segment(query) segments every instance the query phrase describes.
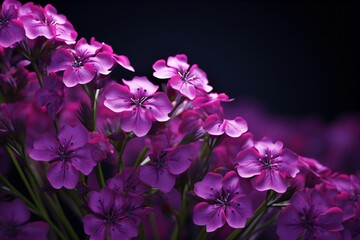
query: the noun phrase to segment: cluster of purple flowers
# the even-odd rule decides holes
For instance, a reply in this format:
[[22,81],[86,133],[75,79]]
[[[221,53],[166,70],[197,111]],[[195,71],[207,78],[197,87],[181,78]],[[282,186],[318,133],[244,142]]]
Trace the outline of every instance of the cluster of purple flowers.
[[[241,116],[227,117],[222,106],[232,100],[225,94],[212,92],[206,73],[195,64],[190,66],[186,55],[180,54],[156,61],[153,66],[153,77],[135,76],[130,80],[115,81],[110,75],[117,65],[135,72],[126,56],[115,54],[110,46],[92,39],[79,38],[71,23],[50,4],[43,7],[30,3],[22,4],[15,0],[4,0],[0,14],[0,138],[1,167],[11,162],[10,170],[0,172],[0,239],[26,239],[30,236],[39,239],[53,238],[76,239],[86,235],[95,240],[144,238],[178,239],[198,234],[196,239],[204,239],[209,236],[219,239],[249,238],[262,233],[263,227],[277,224],[276,232],[280,239],[360,239],[360,176],[335,173],[314,159],[303,157],[284,147],[282,142],[264,138],[257,140],[248,130],[248,124]],[[164,83],[161,88],[150,81],[154,76]],[[74,229],[80,223],[84,228]],[[12,182],[18,176],[20,181]]]

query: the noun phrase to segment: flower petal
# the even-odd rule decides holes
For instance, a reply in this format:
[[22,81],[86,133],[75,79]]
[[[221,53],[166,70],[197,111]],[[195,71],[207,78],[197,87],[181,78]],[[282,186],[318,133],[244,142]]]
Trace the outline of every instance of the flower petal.
[[259,160],[259,156],[257,151],[253,148],[249,148],[244,150],[237,154],[235,161],[237,164],[237,171],[240,176],[245,178],[249,178],[260,174],[262,170],[262,164]]
[[51,161],[57,159],[57,150],[59,146],[59,145],[57,141],[53,136],[47,135],[43,136],[37,140],[33,143],[33,147],[34,148],[29,151],[29,156],[33,159],[39,161]]
[[151,165],[144,165],[146,166],[141,166],[139,169],[139,177],[142,182],[158,189],[165,193],[167,193],[171,191],[175,184],[175,176],[171,174],[168,170],[164,168],[158,169],[154,167]]
[[88,214],[83,218],[84,230],[87,235],[89,235],[91,240],[101,240],[106,239],[106,225],[104,224],[104,220],[99,218],[92,214]]
[[166,95],[167,94],[161,93],[163,92],[159,92],[154,94],[152,98],[148,99],[144,104],[144,106],[146,106],[148,112],[158,121],[162,122],[166,121],[170,119],[168,115],[171,111],[173,107],[170,101]]
[[221,192],[222,186],[223,176],[220,174],[210,172],[208,173],[207,173],[203,180],[199,182],[194,185],[194,191],[196,195],[204,199],[211,200],[213,200],[215,196],[213,194]]
[[0,205],[0,222],[4,222],[10,224],[20,225],[28,221],[30,217],[30,212],[26,205],[20,200],[16,199],[10,202],[1,202]]
[[237,117],[233,120],[225,120],[225,133],[229,136],[235,138],[237,138],[248,130],[247,123],[244,119],[240,117]]
[[74,58],[70,51],[64,48],[60,48],[53,53],[51,57],[51,61],[49,65],[47,67],[47,71],[50,72],[56,72],[65,70],[73,64]]
[[28,239],[29,236],[31,236],[31,238],[38,240],[46,240],[48,239],[47,236],[50,229],[50,225],[45,222],[39,221],[35,221],[37,222],[32,222],[28,223],[21,228],[21,234],[24,238],[22,239]]
[[150,118],[143,109],[139,108],[134,109],[136,110],[122,112],[121,119],[121,127],[124,131],[128,132],[133,131],[136,136],[141,137],[146,135],[150,130],[152,125],[152,121]]
[[119,55],[113,54],[113,58],[114,58],[116,62],[124,68],[133,72],[135,72],[134,68],[131,65],[129,60],[126,56],[122,55]]
[[89,193],[88,201],[88,205],[91,210],[95,213],[104,216],[106,216],[113,206],[115,200],[115,196],[111,190],[107,188],[103,188],[100,192],[93,191]]
[[201,202],[194,207],[193,218],[194,223],[201,226],[206,225],[206,231],[208,232],[212,232],[221,227],[225,224],[226,219],[225,214],[222,207],[217,207],[216,204],[211,204],[211,205],[205,202]]
[[225,216],[226,214],[226,220],[229,225],[230,226],[234,228],[241,228],[245,226],[246,222],[247,219],[253,215],[253,211],[251,202],[249,197],[243,196],[242,196],[232,199],[232,200],[230,205],[226,207]]
[[279,193],[283,193],[286,192],[288,186],[287,183],[286,179],[279,171],[270,169],[264,169],[266,170],[262,170],[261,174],[254,179],[253,184],[255,189],[259,191],[264,191],[272,189],[273,190]]
[[20,20],[12,19],[7,24],[7,25],[0,28],[0,46],[5,47],[5,48],[9,47],[15,43],[20,41],[25,38],[25,31],[23,25]]
[[176,69],[182,73],[183,73],[188,70],[189,66],[189,65],[187,62],[187,56],[183,54],[176,54],[178,55],[168,57],[167,64],[168,66]]
[[62,161],[56,161],[49,166],[47,174],[47,177],[50,183],[55,189],[59,189],[63,187],[67,188],[68,189],[74,189],[77,184],[79,176],[79,172],[68,162]]
[[66,144],[70,143],[70,147],[69,150],[74,150],[78,148],[83,147],[88,141],[88,131],[80,124],[77,125],[73,127],[69,125],[64,125],[60,130],[58,136],[58,138],[61,144]]
[[64,73],[63,77],[63,81],[66,86],[69,87],[73,87],[78,84],[84,84],[90,82],[95,76],[96,71],[95,70],[94,66],[90,63],[86,63],[83,67],[76,67],[68,66]]
[[161,79],[166,79],[170,78],[176,74],[178,74],[176,69],[171,67],[168,67],[166,64],[165,60],[158,60],[153,64],[153,68],[155,71],[153,74],[154,77]]

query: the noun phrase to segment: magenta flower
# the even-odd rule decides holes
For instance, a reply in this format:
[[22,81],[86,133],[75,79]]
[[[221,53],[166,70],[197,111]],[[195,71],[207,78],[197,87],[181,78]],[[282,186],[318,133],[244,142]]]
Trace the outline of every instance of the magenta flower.
[[193,160],[196,156],[196,151],[193,150],[197,148],[195,148],[190,145],[180,145],[172,149],[166,150],[163,146],[159,145],[160,146],[153,146],[153,152],[149,154],[150,163],[139,167],[139,176],[140,180],[146,184],[158,189],[163,192],[167,193],[171,191],[175,184],[176,176],[186,171],[190,166]]
[[341,209],[337,207],[330,207],[322,195],[318,191],[306,189],[305,191],[295,193],[291,200],[291,205],[282,210],[278,222],[277,229],[277,233],[280,237],[280,239],[292,240],[293,239],[332,239],[330,240],[343,239],[339,233],[343,228],[341,224],[343,217],[343,213]]
[[88,204],[93,213],[86,215],[83,219],[85,233],[90,236],[90,240],[106,240],[108,235],[111,240],[124,239],[130,239],[133,237],[137,236],[137,229],[143,214],[145,214],[145,210],[141,208],[142,198],[134,196],[129,199],[118,197],[108,188],[104,188],[99,192],[90,192],[88,200]]
[[5,0],[2,5],[2,8],[0,14],[0,46],[5,47],[5,48],[9,47],[15,43],[20,41],[25,38],[25,31],[22,22],[17,19],[18,15],[18,11],[22,4],[14,0]]
[[158,87],[153,84],[145,77],[134,77],[132,81],[123,80],[124,86],[119,84],[115,84],[108,87],[107,91],[105,91],[105,98],[104,105],[113,111],[121,113],[121,128],[127,132],[133,131],[136,136],[141,137],[146,135],[150,130],[153,121],[163,122],[169,120],[168,115],[172,109],[172,104],[165,94],[161,92],[156,92]]
[[16,199],[10,202],[0,202],[0,239],[5,240],[28,240],[30,235],[32,239],[42,240],[46,240],[49,230],[49,226],[46,222],[39,221],[27,223],[30,218],[30,212],[26,205],[19,199]]
[[52,162],[47,171],[47,178],[52,186],[57,189],[64,187],[68,189],[73,189],[77,184],[79,176],[79,171],[85,175],[89,175],[93,168],[96,164],[90,154],[92,148],[87,145],[88,139],[88,132],[80,125],[73,127],[66,125],[59,131],[57,138],[50,136],[44,136],[36,140],[33,144],[33,148],[29,153],[30,157],[38,161]]
[[170,78],[168,84],[174,89],[191,100],[192,100],[198,95],[195,91],[206,92],[210,92],[212,89],[212,87],[208,85],[208,80],[205,72],[204,72],[195,64],[191,66],[187,63],[187,56],[183,54],[168,57],[167,63],[164,59],[158,61],[154,63],[153,68],[156,71],[152,74],[157,78],[162,79],[166,79]]
[[255,143],[254,147],[241,151],[237,156],[235,160],[237,167],[237,171],[240,176],[246,178],[255,177],[252,182],[255,189],[259,191],[265,191],[271,189],[279,193],[284,193],[288,188],[287,178],[294,178],[299,171],[297,166],[298,160],[298,155],[287,149],[283,149],[283,144],[278,140],[275,144],[268,140],[264,140]]
[[198,203],[194,208],[193,216],[193,220],[196,225],[202,226],[206,225],[206,232],[212,232],[221,227],[227,222],[232,228],[241,228],[245,226],[247,218],[249,218],[253,213],[252,205],[249,197],[245,196],[249,191],[249,185],[246,181],[241,179],[234,171],[227,172],[224,177],[222,175],[210,172],[206,175],[202,181],[195,184],[194,189],[195,194],[206,201]]
[[114,61],[121,66],[126,69],[133,72],[135,71],[133,67],[131,65],[129,60],[126,56],[122,55],[118,55],[114,53],[112,48],[110,45],[96,41],[94,37],[90,40],[91,45],[102,47],[101,48],[100,52],[101,51],[105,52],[111,55]]
[[247,124],[245,120],[241,117],[237,117],[233,120],[225,119],[221,115],[217,114],[213,114],[209,116],[208,116],[204,123],[203,127],[205,131],[212,135],[217,135],[215,136],[221,135],[225,133],[229,136],[235,138],[240,136],[248,130]]
[[59,76],[55,73],[52,73],[47,76],[43,76],[43,87],[38,90],[35,96],[36,96],[37,103],[42,107],[46,108],[47,111],[51,118],[54,119],[58,112],[62,109],[64,102],[64,85]]
[[56,9],[50,4],[47,5],[43,8],[32,3],[27,3],[29,4],[24,5],[22,11],[22,16],[18,17],[24,26],[26,36],[30,39],[34,39],[40,36],[42,36],[48,39],[53,39],[64,42],[67,44],[74,44],[77,36],[77,34],[72,25],[66,18],[64,15],[58,14]]
[[51,63],[47,67],[48,72],[55,72],[64,71],[63,79],[64,83],[67,87],[72,87],[78,84],[85,84],[91,81],[95,77],[96,73],[98,73],[106,75],[110,73],[110,69],[114,63],[111,55],[105,52],[97,52],[100,50],[100,46],[89,45],[83,37],[75,45],[74,49],[60,48],[54,52],[51,58]]

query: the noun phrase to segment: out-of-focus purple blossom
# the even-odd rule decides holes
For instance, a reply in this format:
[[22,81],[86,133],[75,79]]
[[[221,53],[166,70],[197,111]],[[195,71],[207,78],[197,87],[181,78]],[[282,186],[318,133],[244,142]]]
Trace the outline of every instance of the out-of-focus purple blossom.
[[57,114],[62,109],[64,102],[64,85],[59,76],[55,73],[51,73],[47,76],[43,76],[43,87],[38,90],[36,94],[36,99],[38,104],[42,107],[46,108],[47,112],[53,120]]
[[48,72],[55,72],[64,71],[63,78],[64,84],[68,87],[72,87],[78,84],[85,84],[89,82],[95,78],[96,72],[105,75],[110,74],[110,69],[114,63],[111,55],[105,52],[100,51],[101,46],[89,45],[83,37],[75,44],[74,49],[66,48],[60,48],[54,52],[51,58],[51,63],[47,67]]
[[221,227],[227,222],[232,228],[241,228],[245,226],[247,218],[251,217],[253,213],[252,205],[250,199],[247,195],[251,189],[250,184],[245,179],[241,179],[234,171],[227,172],[224,177],[220,174],[209,172],[202,181],[195,184],[194,191],[196,195],[205,200],[204,202],[200,202],[194,207],[193,220],[196,225],[202,226],[206,225],[206,232],[212,232]]
[[74,127],[66,125],[59,131],[57,138],[50,135],[43,136],[33,142],[33,147],[29,153],[30,157],[38,161],[42,161],[51,162],[47,172],[47,178],[52,186],[57,189],[64,187],[68,189],[73,189],[77,184],[79,176],[79,171],[85,175],[89,175],[93,168],[96,164],[93,160],[91,154],[91,148],[88,144],[88,133],[81,124]]
[[294,178],[299,171],[297,166],[298,160],[298,155],[287,149],[283,149],[283,144],[279,141],[272,143],[271,141],[264,139],[263,141],[255,142],[254,147],[244,150],[238,154],[235,160],[237,165],[236,168],[238,173],[241,177],[248,178],[255,177],[252,182],[255,189],[259,191],[265,191],[271,189],[279,193],[284,193],[287,189],[288,185],[287,178]]
[[171,191],[175,184],[176,176],[186,171],[190,166],[192,162],[197,156],[197,148],[190,144],[186,145],[181,145],[174,147],[170,149],[166,149],[162,144],[158,144],[154,143],[152,151],[149,155],[149,163],[139,167],[139,176],[140,180],[146,184],[159,189],[161,191],[166,193]]
[[115,152],[114,146],[110,143],[109,139],[104,136],[103,134],[96,132],[93,132],[89,133],[89,143],[93,148],[91,152],[92,157],[95,161],[104,160],[106,159]]
[[15,53],[14,49],[4,48],[0,46],[0,93],[2,93],[6,101],[20,99],[23,95],[25,96],[30,93],[23,93],[20,91],[24,90],[33,77],[32,75],[25,67],[31,63],[27,60],[26,60],[20,55]]
[[107,239],[107,235],[111,240],[124,239],[130,239],[137,236],[137,229],[142,217],[146,213],[145,209],[141,207],[143,200],[140,196],[131,196],[131,198],[125,198],[114,195],[113,191],[107,188],[103,188],[100,192],[90,192],[88,200],[88,205],[93,213],[86,215],[83,219],[85,233],[90,236],[90,240],[103,240]]
[[125,86],[118,84],[109,85],[105,93],[105,100],[104,105],[113,111],[121,113],[121,128],[127,132],[133,131],[136,136],[141,137],[146,135],[149,131],[152,125],[152,122],[156,120],[162,122],[169,120],[168,114],[169,114],[172,108],[172,104],[165,94],[161,92],[157,92],[158,86],[154,85],[145,77],[134,77],[134,79],[130,81],[123,80]]
[[246,121],[242,118],[241,117],[237,117],[233,120],[225,119],[220,115],[222,114],[213,114],[209,116],[208,116],[205,121],[203,126],[204,130],[208,132],[211,135],[217,135],[215,136],[221,135],[225,133],[229,136],[235,138],[239,137],[241,135],[247,131],[248,129]]
[[204,92],[210,92],[212,89],[212,87],[208,85],[208,80],[205,72],[203,71],[195,64],[191,66],[187,63],[187,56],[183,54],[179,54],[177,55],[168,57],[167,63],[163,58],[154,63],[153,68],[155,71],[153,75],[157,78],[162,79],[166,79],[170,78],[168,84],[174,89],[191,100],[198,96],[197,91]]
[[125,167],[121,173],[116,175],[112,178],[108,180],[106,184],[108,188],[121,195],[125,195],[129,193],[134,194],[143,194],[148,188],[140,181],[138,171],[131,167]]
[[34,239],[42,240],[46,240],[50,228],[48,224],[44,222],[40,221],[32,222],[27,223],[30,219],[30,212],[26,205],[19,199],[16,199],[10,202],[0,202],[0,239],[5,240],[26,240],[30,237]]
[[25,35],[30,39],[34,39],[40,36],[42,36],[48,39],[54,39],[58,41],[64,42],[67,44],[71,44],[75,43],[76,38],[77,34],[72,25],[67,19],[64,15],[58,14],[56,9],[50,4],[47,5],[43,8],[30,2],[24,5],[21,10],[19,15],[19,20],[23,23],[25,30]]
[[12,0],[5,0],[2,5],[0,13],[0,46],[7,48],[20,41],[25,38],[25,32],[24,27],[22,22],[17,19],[19,9],[21,5],[18,1]]
[[343,211],[337,207],[331,207],[321,193],[316,190],[307,189],[303,191],[295,193],[291,200],[291,205],[287,206],[281,213],[277,225],[277,232],[281,239],[291,240],[294,239],[332,239],[330,240],[342,239],[339,231],[343,230],[343,226],[341,224],[343,217]]

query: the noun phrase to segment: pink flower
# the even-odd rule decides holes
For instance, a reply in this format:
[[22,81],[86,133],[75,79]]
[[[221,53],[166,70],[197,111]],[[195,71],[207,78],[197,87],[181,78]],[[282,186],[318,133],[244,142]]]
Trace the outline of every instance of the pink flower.
[[0,12],[0,46],[5,47],[5,48],[9,47],[15,43],[20,41],[25,38],[25,31],[22,22],[17,19],[18,15],[18,11],[21,6],[19,2],[12,0],[5,0],[2,5],[2,8]]
[[271,189],[279,193],[284,193],[288,188],[287,178],[294,178],[299,171],[297,166],[298,160],[298,155],[287,149],[283,149],[283,144],[278,140],[275,144],[268,140],[264,140],[255,143],[254,147],[241,151],[237,156],[235,160],[237,164],[237,171],[240,176],[246,178],[254,177],[253,182],[252,182],[255,189],[259,191],[265,191]]
[[40,36],[42,36],[48,39],[53,39],[64,42],[67,44],[71,44],[75,43],[76,38],[77,34],[72,25],[66,18],[64,15],[57,14],[57,10],[53,6],[49,4],[43,8],[40,6],[36,6],[32,3],[29,3],[24,6],[22,10],[22,14],[19,18],[24,25],[25,31],[26,36],[30,39],[34,39]]
[[248,130],[247,124],[245,120],[244,119],[240,117],[236,117],[234,120],[224,119],[221,115],[217,114],[213,114],[209,116],[208,116],[204,123],[203,127],[205,131],[212,135],[217,135],[215,136],[221,135],[225,133],[229,136],[235,138],[240,136]]
[[250,199],[250,198],[245,195],[250,191],[249,185],[246,181],[241,179],[234,171],[230,171],[223,176],[212,172],[208,173],[201,182],[196,183],[194,187],[194,191],[196,195],[205,200],[204,202],[200,202],[194,207],[193,220],[195,224],[201,226],[206,225],[206,232],[212,232],[221,227],[227,222],[232,228],[241,228],[245,226],[247,218],[249,218],[253,213],[252,205]]
[[204,72],[195,64],[191,66],[187,63],[187,56],[183,54],[180,54],[173,57],[171,55],[166,62],[162,59],[154,63],[153,68],[155,71],[153,75],[157,78],[161,79],[165,79],[170,78],[168,84],[174,89],[191,100],[198,96],[197,91],[204,92],[210,92],[212,89],[212,87],[208,85],[208,80],[205,72]]
[[95,77],[96,73],[98,73],[106,75],[110,73],[110,69],[114,63],[112,59],[111,55],[105,52],[99,52],[100,46],[89,45],[83,37],[75,45],[74,49],[60,48],[54,52],[51,58],[51,63],[47,67],[48,72],[55,72],[64,71],[63,78],[64,84],[68,87],[72,87],[78,84],[85,84],[91,81]]
[[153,121],[163,122],[169,120],[168,114],[169,114],[172,108],[172,104],[165,94],[161,92],[156,92],[158,87],[153,84],[145,77],[133,77],[135,78],[131,81],[122,80],[125,85],[115,84],[108,87],[107,91],[105,91],[105,98],[104,105],[113,111],[121,113],[121,128],[127,132],[133,131],[137,137],[141,137],[146,135],[150,130]]

